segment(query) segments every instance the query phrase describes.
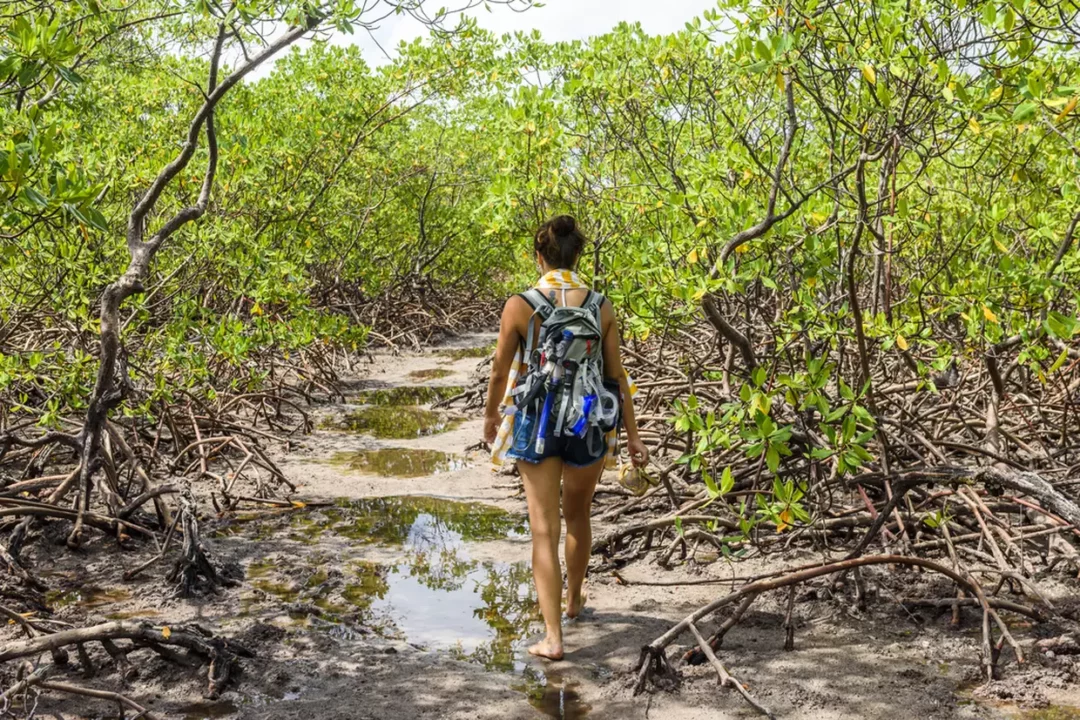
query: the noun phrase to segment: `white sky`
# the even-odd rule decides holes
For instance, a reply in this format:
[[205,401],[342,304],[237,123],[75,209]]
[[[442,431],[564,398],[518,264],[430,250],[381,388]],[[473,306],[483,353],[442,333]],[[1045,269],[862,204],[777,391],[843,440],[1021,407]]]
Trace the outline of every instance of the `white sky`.
[[[480,26],[497,34],[538,29],[546,41],[583,39],[605,33],[620,22],[639,22],[647,33],[657,35],[682,30],[686,22],[717,5],[717,0],[545,0],[545,6],[518,13],[494,4],[490,13],[480,7],[469,12],[477,19]],[[376,44],[366,31],[359,31],[351,36],[338,34],[330,41],[336,44],[355,44],[361,46],[365,59],[372,65],[382,64],[386,59],[378,44],[392,54],[400,42],[410,40],[427,33],[419,22],[406,15],[387,18],[374,33]],[[430,0],[432,12],[442,5],[453,6],[453,0]],[[267,75],[273,66],[268,64],[253,73],[252,79]],[[449,24],[454,24],[457,19],[451,19]]]

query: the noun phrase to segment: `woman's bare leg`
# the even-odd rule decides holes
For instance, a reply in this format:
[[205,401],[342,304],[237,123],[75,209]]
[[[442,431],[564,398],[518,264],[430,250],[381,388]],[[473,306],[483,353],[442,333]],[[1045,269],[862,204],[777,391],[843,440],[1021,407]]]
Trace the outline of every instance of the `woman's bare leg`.
[[567,617],[574,618],[582,611],[585,601],[582,588],[591,552],[591,505],[596,486],[604,466],[605,461],[601,460],[587,467],[577,468],[567,465],[563,472],[563,514],[567,527],[565,543],[565,552],[567,571]]
[[556,660],[561,659],[563,655],[561,620],[561,598],[562,576],[558,555],[558,548],[561,530],[560,511],[560,482],[564,464],[560,458],[553,457],[536,464],[518,461],[517,466],[522,477],[526,495],[532,540],[532,567],[540,605],[546,628],[545,640],[528,649],[531,654]]

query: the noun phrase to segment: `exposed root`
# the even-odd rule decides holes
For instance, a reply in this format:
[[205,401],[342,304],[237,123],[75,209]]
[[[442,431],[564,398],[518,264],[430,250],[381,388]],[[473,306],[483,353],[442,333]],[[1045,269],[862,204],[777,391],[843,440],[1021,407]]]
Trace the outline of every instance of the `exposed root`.
[[201,539],[196,513],[196,507],[189,485],[182,494],[180,510],[180,521],[183,533],[183,543],[181,552],[167,576],[168,581],[176,583],[176,593],[178,597],[190,597],[200,594],[215,592],[220,586],[234,584],[221,574],[211,561],[207,551]]
[[[668,684],[670,668],[656,659],[666,657],[665,648],[684,632],[700,620],[722,608],[741,601],[740,607],[744,613],[748,604],[747,599],[768,591],[791,586],[824,576],[873,565],[906,565],[924,568],[949,578],[961,589],[977,600],[984,613],[984,638],[982,661],[988,680],[993,677],[997,654],[993,648],[990,620],[994,619],[1000,630],[1007,628],[994,611],[996,605],[1038,620],[1046,617],[1046,613],[1038,608],[1002,601],[992,603],[985,597],[979,584],[971,575],[963,575],[941,564],[921,558],[895,555],[881,555],[841,560],[823,565],[792,570],[774,577],[752,582],[696,610],[642,650],[637,669],[638,674],[637,693],[644,689],[648,681],[661,672],[662,684]],[[715,644],[701,640],[698,645],[707,658],[706,647],[711,652]],[[1019,651],[1008,632],[1002,632],[1003,642],[1007,640]],[[726,623],[725,631],[735,623]],[[1022,663],[1023,655],[1018,653],[1018,660]],[[742,616],[737,610],[736,617]]]
[[177,647],[187,650],[190,657],[196,657],[209,666],[207,692],[209,697],[217,697],[228,682],[239,657],[253,657],[251,651],[228,639],[213,636],[210,632],[196,625],[185,627],[153,626],[148,623],[128,621],[113,621],[98,625],[42,634],[0,645],[0,663],[35,656],[43,652],[56,651],[74,645],[83,659],[84,669],[93,668],[85,649],[90,643],[100,643],[108,649],[108,643],[118,640],[130,640],[136,648],[150,648],[164,657],[178,657],[170,648]]

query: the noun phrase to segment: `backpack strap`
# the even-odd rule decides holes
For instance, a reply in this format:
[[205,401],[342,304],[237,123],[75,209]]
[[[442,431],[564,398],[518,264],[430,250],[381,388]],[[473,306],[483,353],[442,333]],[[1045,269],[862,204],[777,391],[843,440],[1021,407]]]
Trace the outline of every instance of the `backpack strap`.
[[[590,291],[581,307],[594,313],[596,324],[601,333],[601,347],[603,342],[603,332],[602,315],[601,310],[606,299],[603,294],[590,290]],[[600,376],[604,377],[602,349],[598,361],[600,372]]]
[[548,319],[555,308],[539,289],[533,288],[518,295],[525,300],[534,311],[529,320],[523,351],[523,359],[526,364],[531,366],[535,345],[537,318],[539,316],[541,324]]
[[531,289],[519,294],[519,296],[526,301],[535,312],[541,312],[545,318],[550,315],[553,307],[550,301],[539,288],[532,288]]
[[592,311],[595,315],[597,326],[602,329],[601,316],[601,308],[606,298],[603,294],[590,290],[586,298],[581,307],[584,309]]

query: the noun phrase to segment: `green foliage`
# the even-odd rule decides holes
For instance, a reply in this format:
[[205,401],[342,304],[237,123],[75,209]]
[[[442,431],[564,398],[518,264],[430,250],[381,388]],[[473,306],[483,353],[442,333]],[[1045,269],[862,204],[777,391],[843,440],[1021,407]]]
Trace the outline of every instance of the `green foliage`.
[[[882,388],[864,376],[904,374],[932,393],[940,373],[1006,347],[1037,384],[1063,383],[1077,356],[1080,256],[1073,236],[1080,206],[1076,32],[1047,5],[979,0],[834,4],[724,1],[678,33],[656,38],[627,23],[587,42],[545,43],[535,32],[496,39],[469,25],[401,48],[400,59],[373,70],[356,51],[318,43],[287,55],[267,78],[239,85],[216,113],[222,160],[207,218],[176,237],[157,257],[149,287],[124,307],[129,376],[142,393],[124,411],[145,414],[156,399],[258,388],[288,368],[308,372],[325,350],[361,348],[380,309],[405,299],[436,307],[462,295],[489,301],[532,278],[530,231],[554,211],[575,213],[592,239],[580,268],[615,302],[630,340],[701,333],[704,302],[744,328],[760,357],[722,373],[733,395],[713,404],[688,391],[672,405],[673,430],[694,440],[680,461],[718,503],[748,483],[758,494],[739,517],[786,527],[807,520],[800,485],[787,471],[794,457],[827,474],[859,473],[874,461]],[[27,3],[8,16],[0,58],[0,178],[5,190],[0,246],[0,396],[44,426],[82,408],[94,371],[95,303],[128,260],[121,234],[133,202],[174,152],[201,94],[216,4],[143,4],[128,13],[87,0],[48,14]],[[227,10],[247,32],[267,13],[302,23],[314,12],[310,3],[240,3]],[[162,197],[162,216],[193,202],[203,178],[187,171]],[[362,7],[336,2],[322,24],[343,31],[363,26]],[[143,25],[158,9],[179,14]],[[731,469],[740,462],[756,469],[752,477]],[[164,36],[175,43],[167,53],[153,40]],[[203,148],[190,167],[206,165]]]

